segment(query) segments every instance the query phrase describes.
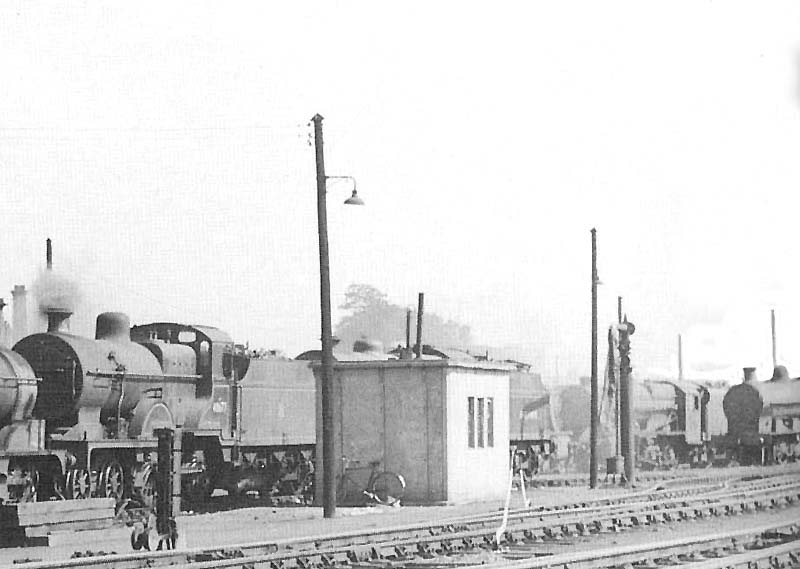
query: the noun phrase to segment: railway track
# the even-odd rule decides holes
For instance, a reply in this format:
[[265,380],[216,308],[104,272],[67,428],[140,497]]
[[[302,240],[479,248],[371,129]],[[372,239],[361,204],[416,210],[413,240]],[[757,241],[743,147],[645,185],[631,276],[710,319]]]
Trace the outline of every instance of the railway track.
[[[606,548],[586,552],[555,555],[539,558],[529,557],[523,560],[508,562],[499,561],[481,565],[481,569],[514,569],[567,568],[571,569],[617,567],[628,567],[640,569],[656,569],[661,567],[689,565],[694,569],[705,569],[771,567],[800,567],[800,528],[794,523],[773,523],[744,529],[686,538],[659,541],[627,546]],[[429,569],[445,566],[430,564]],[[476,564],[469,569],[478,569]],[[513,547],[508,552],[515,552]]]
[[[446,558],[466,552],[490,552],[494,557],[498,550],[498,529],[503,513],[495,512],[486,515],[455,518],[434,523],[343,534],[178,551],[150,552],[76,559],[54,563],[30,563],[23,566],[30,569],[53,569],[57,567],[134,569],[169,565],[197,569],[224,567],[268,567],[278,569],[368,565],[375,566],[427,564],[433,559]],[[655,490],[624,495],[615,500],[599,500],[565,507],[509,512],[504,530],[499,533],[500,545],[526,557],[533,555],[531,547],[570,536],[590,536],[597,533],[612,532],[653,524],[737,514],[769,508],[789,506],[800,500],[800,482],[793,476],[778,476],[759,480],[742,480],[721,484]]]
[[[732,476],[745,477],[753,476],[774,475],[784,472],[798,471],[795,465],[789,465],[712,467],[701,469],[681,468],[672,470],[638,471],[636,477],[638,483],[643,485],[681,483],[690,480],[712,482],[726,479]],[[527,479],[528,485],[535,488],[569,486],[589,486],[589,476],[582,474],[540,474]],[[616,479],[601,480],[602,484],[613,486],[617,485]]]

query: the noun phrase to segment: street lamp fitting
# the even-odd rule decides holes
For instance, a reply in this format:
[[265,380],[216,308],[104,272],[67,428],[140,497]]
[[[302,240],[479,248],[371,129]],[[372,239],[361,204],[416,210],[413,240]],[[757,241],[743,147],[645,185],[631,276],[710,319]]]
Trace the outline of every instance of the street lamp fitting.
[[349,180],[353,182],[353,188],[352,193],[350,197],[344,201],[344,204],[349,205],[365,205],[363,199],[357,194],[356,181],[355,177],[349,176],[326,176],[326,181],[329,179],[344,179]]

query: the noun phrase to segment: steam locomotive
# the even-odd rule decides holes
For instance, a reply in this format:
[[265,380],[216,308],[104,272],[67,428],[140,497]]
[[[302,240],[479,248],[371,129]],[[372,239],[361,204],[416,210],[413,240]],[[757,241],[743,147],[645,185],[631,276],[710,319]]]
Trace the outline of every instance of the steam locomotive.
[[728,422],[730,441],[736,445],[740,462],[748,464],[781,463],[800,460],[800,378],[790,378],[785,367],[780,365],[774,368],[773,376],[770,380],[761,382],[756,379],[755,368],[744,368],[744,383],[733,386],[724,397],[723,406]]
[[50,312],[48,332],[25,337],[10,350],[0,349],[0,499],[7,501],[31,501],[55,498],[78,499],[92,497],[132,498],[148,506],[153,504],[157,442],[155,429],[181,427],[183,434],[182,495],[190,500],[202,500],[219,486],[233,493],[272,487],[280,481],[285,492],[302,492],[302,484],[310,484],[315,436],[314,423],[315,393],[314,379],[307,362],[252,359],[237,351],[229,336],[216,328],[163,322],[131,327],[127,316],[118,312],[98,315],[95,340],[59,331],[59,322],[67,315]]
[[[731,463],[756,464],[770,464],[800,460],[800,379],[790,379],[783,366],[778,366],[774,378],[765,382],[756,381],[753,368],[745,368],[745,382],[731,387],[725,383],[650,379],[634,382],[634,436],[637,464],[644,469],[667,469],[681,464],[698,467]],[[570,386],[559,393],[556,416],[561,427],[573,431],[573,440],[582,441],[588,428],[589,391],[581,386]],[[613,420],[606,414],[607,425],[604,431],[613,438]]]
[[726,390],[724,386],[717,384],[675,380],[644,380],[634,391],[634,404],[637,456],[641,468],[670,468],[682,463],[697,466],[726,462],[728,458],[725,441],[727,426],[722,410],[722,399]]

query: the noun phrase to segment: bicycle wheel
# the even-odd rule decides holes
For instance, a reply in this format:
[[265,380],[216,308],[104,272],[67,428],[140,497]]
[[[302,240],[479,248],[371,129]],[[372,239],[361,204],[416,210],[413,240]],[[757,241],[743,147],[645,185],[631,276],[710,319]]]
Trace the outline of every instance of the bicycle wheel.
[[376,501],[384,505],[394,505],[399,503],[403,496],[406,488],[406,483],[402,475],[386,471],[377,475],[371,485],[370,492]]

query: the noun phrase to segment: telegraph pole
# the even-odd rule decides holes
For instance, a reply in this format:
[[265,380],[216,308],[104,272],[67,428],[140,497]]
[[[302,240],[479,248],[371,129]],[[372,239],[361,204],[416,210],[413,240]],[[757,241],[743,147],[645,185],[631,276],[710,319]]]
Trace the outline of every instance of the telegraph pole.
[[323,497],[323,514],[325,518],[333,518],[336,512],[336,465],[334,443],[333,387],[334,375],[332,344],[329,255],[327,226],[326,181],[324,162],[322,124],[323,117],[317,114],[311,119],[314,125],[316,165],[320,276],[321,320],[321,339],[322,347],[321,380],[322,439]]
[[591,374],[590,429],[590,488],[595,489],[598,483],[598,455],[599,405],[597,358],[598,347],[597,316],[597,287],[598,281],[596,260],[597,262],[596,229],[592,227],[591,232],[592,249],[591,286],[592,307],[591,320],[592,329],[591,334]]
[[[621,474],[620,469],[621,462],[619,460],[621,453],[621,407],[620,398],[621,382],[619,373],[614,373],[614,381],[615,429],[615,474]],[[622,313],[622,296],[618,296],[617,303],[618,324],[621,324],[623,320]],[[610,344],[609,349],[612,350],[613,346]],[[613,357],[612,359],[612,367],[614,364]]]
[[412,313],[411,309],[407,309],[406,314],[406,350],[410,355],[410,351],[411,345],[410,346],[411,331],[411,321]]

